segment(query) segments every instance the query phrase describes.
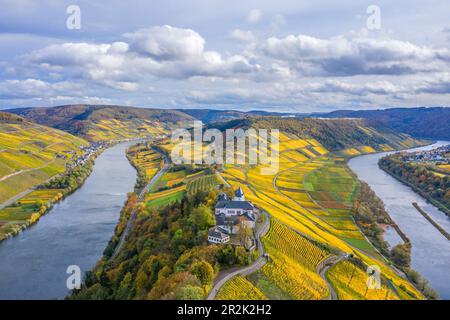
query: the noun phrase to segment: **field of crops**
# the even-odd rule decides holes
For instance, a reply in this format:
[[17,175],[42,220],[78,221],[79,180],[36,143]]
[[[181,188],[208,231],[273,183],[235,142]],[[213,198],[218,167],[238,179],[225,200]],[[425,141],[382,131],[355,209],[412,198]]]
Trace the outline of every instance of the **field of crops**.
[[165,130],[161,124],[155,121],[140,120],[130,121],[126,121],[114,119],[103,119],[93,123],[85,134],[91,141],[112,140],[118,140],[131,138],[135,138],[141,136],[143,137],[163,133]]
[[325,283],[316,272],[316,268],[319,263],[329,255],[326,251],[320,248],[307,239],[296,232],[273,220],[271,228],[269,232],[263,240],[266,251],[269,255],[270,259],[268,263],[262,268],[262,273],[293,299],[311,300],[322,299],[328,295],[328,289]]
[[246,279],[241,276],[235,276],[224,285],[219,291],[216,297],[217,300],[267,300],[268,298],[257,288],[250,282]]
[[213,189],[217,186],[218,182],[217,178],[215,174],[209,174],[211,175],[206,175],[198,177],[199,178],[194,179],[187,184],[187,188],[186,188],[189,195],[192,195],[200,191],[205,191],[205,192],[209,191]]
[[0,210],[0,241],[16,233],[30,224],[36,222],[52,205],[54,203],[58,202],[63,196],[63,190],[55,189],[45,189],[43,190],[35,190],[22,198],[13,205]]
[[162,163],[162,159],[159,153],[153,150],[142,144],[138,144],[129,148],[127,152],[128,156],[134,167],[144,174],[146,181],[149,181],[156,173],[161,167]]
[[387,283],[380,282],[380,288],[370,288],[367,284],[368,274],[359,267],[348,261],[344,260],[335,265],[327,271],[327,276],[334,289],[335,289],[338,295],[339,299],[344,300],[398,300],[399,298],[392,289],[388,287]]
[[[281,227],[274,227],[264,241],[270,256],[270,262],[263,267],[255,277],[268,286],[255,283],[269,298],[273,298],[267,291],[268,287],[276,288],[277,296],[298,299],[322,299],[328,296],[328,288],[314,267],[327,253],[324,247],[354,255],[367,265],[379,264],[383,274],[390,279],[401,297],[421,298],[420,294],[406,281],[389,268],[384,261],[355,225],[351,215],[351,208],[355,199],[359,196],[359,185],[355,177],[351,175],[343,157],[339,158],[331,154],[316,141],[311,139],[302,139],[289,134],[280,134],[280,156],[279,171],[272,175],[261,175],[263,165],[227,165],[224,169],[223,176],[233,188],[242,187],[248,200],[252,201],[256,206],[268,212]],[[346,150],[343,155],[350,156],[373,150],[362,145],[358,148]],[[386,298],[396,298],[392,294]],[[320,255],[313,252],[325,252]],[[247,278],[252,279],[252,275]]]
[[64,171],[66,162],[79,152],[79,147],[89,144],[84,140],[58,130],[26,122],[18,123],[1,123],[0,125],[0,204],[31,187],[41,183],[47,180],[53,176]]
[[150,208],[157,208],[181,200],[185,194],[192,195],[200,191],[209,191],[217,187],[221,183],[219,177],[215,174],[207,174],[204,169],[193,173],[188,173],[186,169],[174,171],[174,167],[168,170],[155,184],[151,189],[149,193],[146,197],[147,206]]

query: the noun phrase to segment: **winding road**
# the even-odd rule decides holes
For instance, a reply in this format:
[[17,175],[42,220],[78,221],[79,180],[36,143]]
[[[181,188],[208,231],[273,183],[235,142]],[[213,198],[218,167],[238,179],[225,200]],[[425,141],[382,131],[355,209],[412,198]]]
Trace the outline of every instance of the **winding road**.
[[[160,152],[156,149],[153,150],[160,153],[164,160],[164,165],[162,169],[156,174],[152,178],[142,190],[139,195],[138,202],[142,202],[145,198],[145,196],[153,186],[157,182],[161,176],[165,174],[169,168],[170,164],[169,158]],[[130,232],[132,225],[137,216],[138,211],[136,206],[131,213],[126,226],[120,237],[119,241],[113,253],[112,258],[116,257],[118,254]]]
[[270,219],[268,214],[264,211],[263,213],[265,217],[264,222],[256,232],[255,236],[259,255],[258,259],[252,264],[248,266],[231,272],[222,277],[217,278],[220,279],[215,283],[208,296],[206,300],[214,300],[221,287],[229,280],[235,276],[240,275],[244,276],[248,275],[257,271],[264,266],[267,262],[265,255],[265,250],[261,238],[269,231],[270,225]]

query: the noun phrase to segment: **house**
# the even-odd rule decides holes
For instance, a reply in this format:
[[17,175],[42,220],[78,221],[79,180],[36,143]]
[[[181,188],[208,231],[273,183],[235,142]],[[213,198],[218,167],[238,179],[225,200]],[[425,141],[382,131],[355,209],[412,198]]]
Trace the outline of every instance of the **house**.
[[255,227],[256,217],[255,218],[256,210],[252,203],[246,200],[242,188],[238,188],[235,193],[233,199],[230,199],[224,194],[219,195],[218,200],[215,206],[215,211],[216,225],[215,229],[226,234],[230,235],[239,233],[242,227],[253,229]]
[[216,228],[211,228],[208,232],[208,241],[211,243],[221,244],[222,243],[226,243],[230,241],[230,236],[221,232],[221,231]]

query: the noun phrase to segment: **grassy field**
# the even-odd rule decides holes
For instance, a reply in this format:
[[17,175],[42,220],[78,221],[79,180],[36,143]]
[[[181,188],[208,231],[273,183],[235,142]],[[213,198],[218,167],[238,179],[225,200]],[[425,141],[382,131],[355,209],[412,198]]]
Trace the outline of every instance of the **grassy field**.
[[[330,153],[314,139],[297,137],[291,134],[280,134],[280,171],[273,175],[261,175],[262,165],[225,166],[223,176],[234,188],[242,187],[248,199],[271,215],[273,227],[263,240],[270,256],[270,262],[254,275],[248,277],[258,289],[271,298],[314,299],[323,299],[328,296],[328,288],[315,269],[320,260],[333,252],[349,253],[366,265],[379,264],[382,273],[397,289],[398,294],[380,294],[386,299],[422,299],[421,294],[408,282],[394,272],[359,230],[353,220],[351,210],[354,201],[358,196],[358,181],[351,174],[345,163],[346,157],[372,151],[372,147],[362,146],[341,152],[336,156]],[[376,298],[370,295],[362,295],[355,290],[346,295],[341,296],[346,299]],[[411,142],[405,141],[405,147]]]

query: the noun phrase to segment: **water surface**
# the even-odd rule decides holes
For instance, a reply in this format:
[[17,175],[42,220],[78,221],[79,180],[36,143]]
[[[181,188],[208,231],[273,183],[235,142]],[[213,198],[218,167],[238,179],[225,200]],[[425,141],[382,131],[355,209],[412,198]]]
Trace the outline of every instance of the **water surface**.
[[69,275],[65,273],[69,265],[78,265],[83,272],[92,268],[101,255],[113,233],[128,192],[132,191],[136,178],[136,172],[126,159],[125,150],[133,142],[116,145],[106,150],[96,159],[94,168],[92,173],[83,186],[56,206],[35,225],[16,236],[0,243],[0,299],[45,299],[62,298],[67,294],[66,281]]
[[[365,155],[354,158],[349,161],[349,166],[358,176],[362,180],[368,183],[385,204],[387,211],[400,228],[410,239],[412,244],[411,261],[412,267],[421,273],[439,293],[441,298],[450,300],[450,242],[434,227],[412,206],[412,202],[417,202],[421,208],[427,212],[441,227],[450,232],[450,219],[443,213],[410,188],[383,171],[378,166],[378,160],[382,157],[393,152]],[[398,236],[394,234],[392,229],[386,233],[385,239],[392,245],[398,244]],[[411,151],[428,150],[450,143],[445,141],[440,141],[430,146],[411,149]]]

